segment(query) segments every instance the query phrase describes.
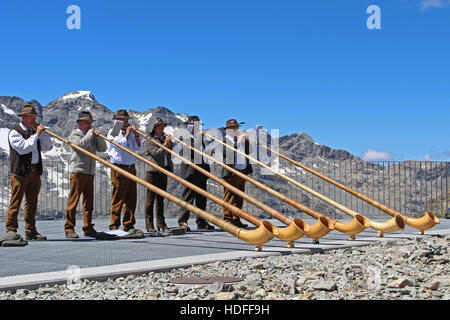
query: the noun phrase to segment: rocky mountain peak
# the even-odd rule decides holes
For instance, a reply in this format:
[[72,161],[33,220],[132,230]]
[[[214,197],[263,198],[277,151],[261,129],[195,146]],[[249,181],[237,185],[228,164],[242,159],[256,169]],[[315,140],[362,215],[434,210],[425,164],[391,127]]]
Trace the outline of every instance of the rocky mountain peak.
[[285,154],[295,160],[300,161],[341,161],[345,160],[362,161],[361,159],[344,150],[333,149],[327,146],[318,143],[305,133],[295,133],[288,136],[283,136],[279,138],[280,149]]
[[22,108],[26,103],[30,103],[35,107],[38,114],[38,121],[42,121],[43,111],[43,107],[38,101],[34,99],[29,101],[26,101],[19,97],[13,96],[0,96],[0,128],[11,128],[16,125],[19,119],[17,115],[21,113]]
[[51,128],[53,128],[55,133],[61,133],[68,120],[72,119],[76,119],[80,110],[89,110],[93,115],[95,122],[97,128],[102,129],[105,125],[111,121],[113,114],[111,110],[97,101],[91,91],[72,91],[52,101],[43,108],[43,115],[44,123]]
[[185,114],[176,114],[169,109],[163,106],[157,106],[156,108],[152,109],[151,109],[153,117],[154,116],[161,117],[164,121],[170,125],[175,126],[180,126],[184,124],[187,120],[189,115]]

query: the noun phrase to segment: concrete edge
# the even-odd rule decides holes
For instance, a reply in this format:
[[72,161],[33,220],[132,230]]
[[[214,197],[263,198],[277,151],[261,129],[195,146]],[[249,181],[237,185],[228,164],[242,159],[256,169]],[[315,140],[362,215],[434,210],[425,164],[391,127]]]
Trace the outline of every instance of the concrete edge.
[[[366,237],[361,237],[356,241],[347,240],[338,245],[316,244],[306,244],[302,243],[302,248],[286,248],[266,246],[266,251],[233,251],[226,253],[221,253],[155,260],[88,268],[80,268],[78,275],[80,280],[90,280],[103,281],[109,278],[116,278],[131,275],[140,275],[151,272],[163,272],[178,268],[182,268],[205,264],[217,261],[227,261],[236,260],[244,258],[253,258],[278,255],[293,254],[312,254],[334,249],[343,249],[351,247],[365,246],[378,241],[391,241],[400,238],[408,238],[425,237],[423,236],[410,234],[390,234],[382,238]],[[36,289],[44,285],[49,285],[66,284],[73,273],[73,271],[66,270],[62,271],[21,275],[0,278],[0,291],[14,291],[18,289]],[[450,234],[450,229],[436,231],[425,235],[426,236],[441,236]]]

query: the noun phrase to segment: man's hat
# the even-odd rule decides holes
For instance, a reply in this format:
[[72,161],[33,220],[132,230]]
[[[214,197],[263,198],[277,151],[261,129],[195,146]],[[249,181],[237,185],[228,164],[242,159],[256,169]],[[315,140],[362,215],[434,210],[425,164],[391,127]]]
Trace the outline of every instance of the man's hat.
[[167,125],[160,117],[150,116],[150,117],[147,123],[146,127],[145,132],[150,133],[152,133],[154,129],[156,126],[161,124],[165,126]]
[[189,115],[188,120],[189,121],[185,122],[185,125],[191,124],[195,124],[195,122],[199,122],[203,125],[202,121],[201,123],[199,117],[197,116],[190,116]]
[[226,125],[225,129],[227,129],[232,128],[237,126],[238,128],[241,124],[245,124],[245,122],[242,122],[238,123],[236,119],[230,119],[226,121]]
[[22,110],[20,114],[18,114],[18,116],[27,115],[38,115],[34,106],[30,104],[25,104],[22,108]]
[[78,115],[77,121],[83,120],[87,120],[94,121],[90,112],[86,110],[82,110],[84,111],[80,111]]
[[158,117],[157,116],[154,126],[155,127],[161,124],[165,126],[167,126],[167,125],[163,120],[162,118]]
[[128,113],[125,109],[119,109],[121,110],[117,110],[116,114],[114,115],[112,119],[115,120],[119,120],[130,119],[130,117]]

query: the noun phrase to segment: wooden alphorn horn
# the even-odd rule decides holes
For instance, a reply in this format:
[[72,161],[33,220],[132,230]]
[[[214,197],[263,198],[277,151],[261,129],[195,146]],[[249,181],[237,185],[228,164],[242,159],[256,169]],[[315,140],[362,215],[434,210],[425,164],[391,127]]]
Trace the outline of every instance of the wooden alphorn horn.
[[299,218],[294,218],[289,220],[281,213],[267,205],[251,197],[242,191],[228,183],[224,180],[219,178],[170,149],[160,143],[156,140],[150,137],[140,130],[136,130],[136,132],[148,140],[152,142],[167,152],[177,157],[184,162],[215,181],[256,206],[288,225],[288,227],[282,228],[279,227],[274,230],[274,235],[280,239],[288,242],[288,247],[294,247],[294,241],[305,235],[305,233],[309,232],[310,228],[307,223]]
[[290,158],[272,149],[265,145],[260,143],[249,137],[247,137],[250,141],[258,144],[268,150],[278,155],[284,159],[292,163],[326,181],[355,196],[364,201],[377,208],[394,217],[397,215],[401,216],[404,220],[406,224],[419,230],[422,235],[425,229],[429,229],[436,225],[440,223],[439,218],[433,213],[427,210],[423,217],[417,218],[411,217],[404,214],[389,207],[354,190],[312,169],[306,166],[301,163]]
[[257,229],[249,230],[239,228],[223,220],[216,217],[212,214],[198,208],[149,183],[139,178],[123,169],[108,162],[84,149],[57,135],[45,128],[45,130],[48,134],[77,150],[87,155],[106,166],[117,171],[132,180],[149,189],[159,195],[190,211],[227,232],[242,240],[255,245],[255,250],[260,251],[261,249],[261,245],[273,238],[272,225],[266,221],[263,221]]
[[[205,133],[207,136],[223,145],[235,151],[258,164],[263,167],[274,173],[280,177],[293,184],[316,197],[340,210],[345,213],[353,217],[357,217],[358,213],[330,199],[318,192],[317,192],[295,180],[277,171],[271,167],[265,164],[237,149],[236,149],[211,135],[207,133]],[[405,223],[403,219],[398,215],[391,219],[385,222],[377,222],[366,217],[361,214],[358,215],[362,216],[364,219],[364,224],[376,230],[380,231],[378,235],[380,238],[384,232],[391,232],[406,228],[405,227]]]
[[[306,233],[306,236],[310,237],[317,243],[320,238],[328,234],[333,229],[335,229],[349,235],[351,240],[355,240],[355,235],[363,231],[369,226],[365,224],[364,218],[359,214],[356,215],[352,221],[344,223],[333,219],[322,214],[280,193],[269,187],[246,175],[217,159],[197,149],[196,149],[180,140],[173,137],[171,138],[178,143],[185,145],[194,151],[209,159],[219,165],[255,185],[261,189],[275,196],[281,200],[319,220],[314,225],[310,226],[310,231]],[[291,219],[289,216],[287,219]]]
[[[141,161],[157,170],[178,182],[186,186],[205,197],[228,209],[237,215],[243,218],[256,226],[260,226],[265,221],[248,213],[228,203],[214,195],[208,192],[186,180],[181,178],[175,174],[154,163],[153,163],[136,153],[128,149],[103,135],[99,133],[99,136],[108,142],[126,152],[132,155]],[[277,235],[279,233],[277,229],[280,229],[273,225],[266,221],[266,225],[270,224],[271,226],[270,230],[272,230],[274,235]]]

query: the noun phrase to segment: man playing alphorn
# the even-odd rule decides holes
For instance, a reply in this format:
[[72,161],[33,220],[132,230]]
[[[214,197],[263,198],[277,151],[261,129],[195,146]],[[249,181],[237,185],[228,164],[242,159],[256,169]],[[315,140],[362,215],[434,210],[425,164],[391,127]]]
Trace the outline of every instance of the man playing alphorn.
[[[188,181],[205,190],[207,190],[207,181],[208,177],[201,173],[191,166],[183,162],[182,161],[180,171],[180,177]],[[195,124],[200,122],[199,116],[189,116],[186,128],[191,135],[190,144],[193,147],[198,149],[203,152],[205,152],[205,144],[203,140],[203,134],[199,135],[198,132],[194,132],[194,128]],[[199,209],[206,210],[207,198],[197,193],[188,187],[185,187],[182,196],[182,200],[192,204],[195,202],[195,204]],[[190,211],[182,208],[179,214],[178,225],[187,231],[191,231],[188,225],[188,220],[190,216]],[[196,159],[195,152],[190,149],[188,151],[191,156],[186,158],[209,172],[210,170],[210,166],[203,157],[200,157],[200,164],[193,160]],[[197,229],[211,230],[215,228],[202,218],[198,216],[196,219]]]
[[[246,154],[251,154],[250,145],[244,134],[240,134],[239,129],[239,125],[244,123],[238,123],[235,118],[227,120],[225,129],[226,133],[223,142],[237,149],[243,146]],[[223,146],[223,163],[224,163],[247,175],[253,172],[252,167],[247,158],[232,150],[227,147]],[[245,184],[246,180],[235,174],[223,168],[222,171],[222,178],[231,185],[245,192]],[[241,209],[243,206],[243,198],[235,194],[228,189],[224,187],[224,201],[225,201]],[[242,228],[249,226],[247,224],[243,224],[238,216],[234,215],[230,210],[223,208],[223,220],[230,222],[236,226]]]
[[[117,230],[121,224],[121,212],[123,207],[123,230],[126,231],[133,229],[136,222],[135,218],[135,214],[137,199],[137,183],[115,170],[111,169],[111,179],[113,187],[111,206],[111,223],[108,228],[111,230]],[[130,118],[128,112],[123,109],[117,111],[112,120],[119,120],[124,123],[118,135],[115,137],[111,135],[112,129],[109,132],[107,138],[128,149],[133,152],[135,152],[141,149],[140,135],[136,133],[136,127],[129,124],[128,121]],[[136,176],[136,170],[135,166],[136,158],[132,155],[117,147],[108,142],[108,153],[111,163]]]
[[6,220],[6,231],[16,233],[18,228],[18,214],[24,195],[26,200],[24,208],[25,232],[25,236],[27,240],[46,240],[47,238],[39,234],[36,229],[35,222],[35,218],[41,184],[41,176],[43,171],[42,162],[41,151],[49,151],[52,147],[52,143],[49,135],[44,132],[45,128],[42,124],[36,124],[37,113],[34,106],[30,104],[26,104],[19,115],[23,120],[9,132],[10,161],[11,175],[11,197]]
[[[83,195],[82,209],[83,215],[83,227],[84,235],[94,237],[97,233],[92,222],[92,215],[94,200],[94,179],[96,164],[96,160],[85,154],[72,148],[70,163],[70,188],[66,212],[66,219],[64,229],[67,238],[79,238],[78,234],[75,232],[76,218],[76,209],[81,195]],[[101,133],[92,127],[93,118],[89,111],[80,111],[77,121],[78,128],[73,131],[69,138],[70,142],[94,154],[97,152],[105,152],[107,149],[106,141],[97,135]]]
[[[168,227],[165,221],[164,212],[164,198],[160,196],[148,189],[146,195],[145,212],[146,226],[147,232],[154,232],[158,231],[154,227],[154,209],[156,212],[156,221],[158,230],[167,231]],[[170,153],[159,147],[154,143],[148,140],[145,143],[145,155],[146,159],[158,165],[171,172],[173,172],[173,164]],[[151,138],[155,139],[168,148],[172,149],[171,135],[164,135],[164,129],[166,125],[160,117],[157,117],[154,125],[149,134]],[[165,191],[167,187],[168,180],[166,175],[151,167],[148,167],[146,173],[146,181]]]

